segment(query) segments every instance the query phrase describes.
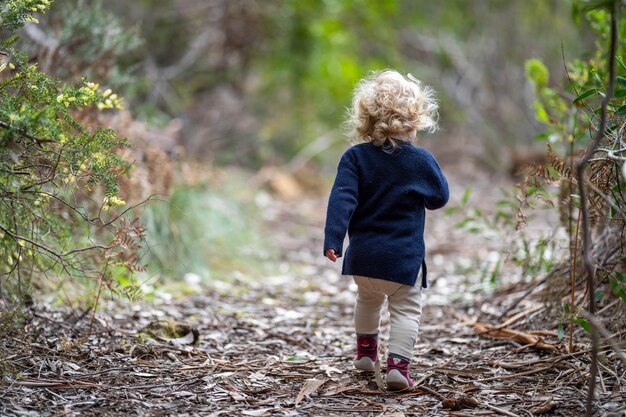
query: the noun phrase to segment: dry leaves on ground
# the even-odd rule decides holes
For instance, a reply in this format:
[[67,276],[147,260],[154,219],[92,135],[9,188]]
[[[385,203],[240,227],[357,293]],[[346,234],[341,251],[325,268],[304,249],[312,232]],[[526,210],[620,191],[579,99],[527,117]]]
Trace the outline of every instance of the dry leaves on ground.
[[[274,238],[284,254],[287,272],[282,276],[264,277],[237,284],[215,281],[200,295],[177,300],[129,305],[112,302],[102,307],[93,323],[72,310],[42,306],[35,308],[23,331],[10,334],[0,341],[3,377],[0,398],[0,415],[82,415],[333,416],[518,416],[541,415],[567,416],[582,415],[589,367],[588,341],[582,332],[577,333],[577,350],[571,353],[556,339],[556,324],[540,304],[528,297],[503,317],[499,317],[524,289],[481,297],[477,295],[471,303],[428,303],[442,298],[440,286],[434,286],[428,294],[412,371],[418,386],[412,392],[390,393],[380,389],[373,374],[358,372],[350,367],[354,346],[352,320],[354,294],[349,279],[338,276],[336,265],[325,264],[318,251],[321,244],[319,200],[303,200],[295,211],[292,203],[268,207],[269,221],[275,223]],[[626,408],[626,370],[615,352],[606,344],[601,351],[600,383],[597,394],[597,415],[610,415]],[[445,234],[451,222],[435,216],[434,232]],[[388,318],[383,318],[383,329],[387,330]],[[614,336],[619,341],[623,333]]]

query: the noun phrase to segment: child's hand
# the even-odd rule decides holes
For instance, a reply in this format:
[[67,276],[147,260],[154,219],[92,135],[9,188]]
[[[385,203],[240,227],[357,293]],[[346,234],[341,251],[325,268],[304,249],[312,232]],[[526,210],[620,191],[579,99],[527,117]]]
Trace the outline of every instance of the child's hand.
[[325,252],[325,256],[333,262],[336,262],[337,258],[338,258],[336,253],[335,250],[331,249],[329,249]]

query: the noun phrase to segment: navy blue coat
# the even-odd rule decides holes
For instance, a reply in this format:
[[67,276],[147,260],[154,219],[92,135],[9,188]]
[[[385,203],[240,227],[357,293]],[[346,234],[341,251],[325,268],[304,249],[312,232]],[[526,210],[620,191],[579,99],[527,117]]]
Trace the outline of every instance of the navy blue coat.
[[338,256],[342,256],[343,242],[347,230],[349,238],[349,245],[345,253],[342,274],[379,278],[412,286],[416,284],[418,273],[422,268],[422,286],[426,288],[425,246],[424,242],[425,208],[432,210],[443,207],[448,202],[449,192],[447,181],[434,157],[426,150],[401,141],[398,148],[390,153],[370,143],[364,143],[352,147],[343,154],[338,167],[338,172],[329,198],[325,231],[324,253],[329,249],[334,249]]

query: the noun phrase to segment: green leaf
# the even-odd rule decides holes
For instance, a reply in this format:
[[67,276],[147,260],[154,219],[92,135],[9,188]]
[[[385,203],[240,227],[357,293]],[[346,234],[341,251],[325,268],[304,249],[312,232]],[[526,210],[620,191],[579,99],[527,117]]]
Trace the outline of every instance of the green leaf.
[[600,75],[597,73],[599,72],[593,71],[593,77],[598,83],[602,84],[602,79]]
[[581,317],[577,317],[574,321],[576,323],[580,325],[587,333],[591,333],[591,327],[588,321],[585,319]]
[[549,80],[549,71],[543,62],[537,59],[530,59],[525,62],[525,69],[526,77],[534,83],[536,87],[542,87],[546,86]]
[[567,302],[564,306],[564,310],[567,315],[569,315],[571,311],[570,308],[570,306]]
[[455,228],[462,229],[468,226],[468,224],[474,220],[471,218],[465,217],[467,218],[465,218],[458,222],[454,225]]
[[611,288],[614,294],[621,298],[624,301],[626,301],[626,293],[622,287],[620,285],[614,278],[610,278],[609,280]]
[[576,24],[579,24],[580,22],[581,8],[577,1],[574,1],[572,4],[572,18]]
[[603,291],[597,289],[594,295],[595,302],[598,302],[602,300],[604,296],[604,295]]
[[310,357],[306,355],[292,355],[294,356],[290,356],[285,360],[290,361],[301,361],[310,359]]
[[466,188],[461,199],[461,201],[462,205],[466,205],[471,195],[472,191],[473,190],[469,187],[467,188]]
[[617,111],[616,110],[615,115],[622,115],[626,114],[626,105],[619,107]]
[[490,282],[493,286],[494,285],[497,283],[497,279],[500,268],[501,262],[501,258],[498,258],[498,260],[491,274],[490,278]]
[[551,133],[547,132],[539,134],[534,137],[534,140],[539,141],[544,141],[548,139],[551,135]]
[[549,121],[549,117],[547,112],[544,106],[541,102],[537,101],[534,102],[535,110],[535,116],[537,120],[544,123],[548,123]]
[[594,10],[605,8],[610,9],[613,4],[617,0],[591,0],[580,3],[581,7],[580,6],[579,11],[588,12]]
[[559,341],[562,341],[564,337],[564,327],[563,322],[560,322],[557,328],[557,337]]
[[617,89],[614,94],[614,98],[621,98],[626,97],[626,89]]
[[598,89],[594,88],[594,89],[589,90],[581,94],[575,99],[574,99],[572,103],[574,104],[583,100],[586,98],[598,93]]

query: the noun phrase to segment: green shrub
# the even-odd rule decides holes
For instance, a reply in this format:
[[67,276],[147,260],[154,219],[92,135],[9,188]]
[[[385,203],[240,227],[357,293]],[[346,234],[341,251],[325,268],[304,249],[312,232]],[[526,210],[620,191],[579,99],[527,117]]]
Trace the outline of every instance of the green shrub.
[[128,245],[129,241],[142,239],[141,229],[134,223],[124,221],[117,211],[126,203],[119,198],[117,180],[130,166],[115,152],[129,144],[112,130],[83,124],[79,120],[93,112],[123,107],[122,99],[108,89],[83,79],[77,83],[65,84],[39,69],[37,63],[30,62],[28,56],[15,48],[18,39],[13,32],[28,22],[37,23],[36,14],[45,12],[50,5],[50,0],[11,0],[0,8],[0,49],[5,59],[0,65],[0,297],[10,303],[18,303],[29,298],[32,287],[46,289],[63,285],[65,280],[70,279],[98,288],[98,295],[104,287],[115,291],[120,289],[113,281],[110,266],[121,265],[131,270],[140,268],[130,252],[139,246]]

